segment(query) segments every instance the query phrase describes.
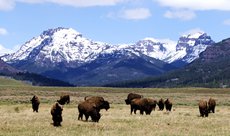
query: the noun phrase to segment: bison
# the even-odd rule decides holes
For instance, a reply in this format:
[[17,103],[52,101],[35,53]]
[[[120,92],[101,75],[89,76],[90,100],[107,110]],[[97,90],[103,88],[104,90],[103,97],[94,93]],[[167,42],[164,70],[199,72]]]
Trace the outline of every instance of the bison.
[[150,115],[153,109],[154,111],[156,106],[157,101],[149,98],[136,98],[132,100],[130,106],[131,104],[131,113],[130,113],[131,115],[133,111],[135,115],[136,113],[137,112],[135,111],[140,110],[140,113],[142,116],[145,111],[146,115]]
[[61,126],[62,118],[62,116],[63,106],[57,102],[54,102],[56,103],[52,106],[51,111],[51,113],[54,127],[55,126]]
[[204,116],[208,117],[208,112],[209,114],[208,110],[208,106],[207,101],[201,100],[200,100],[198,105],[199,105],[200,116],[202,117],[206,117]]
[[215,113],[215,109],[216,103],[215,99],[211,98],[210,98],[208,102],[208,108],[209,114],[210,112]]
[[31,101],[32,105],[33,112],[36,112],[34,111],[38,112],[39,107],[40,103],[40,100],[39,99],[35,94],[30,101]]
[[99,96],[92,96],[90,97],[85,97],[85,101],[91,103],[95,104],[95,105],[100,112],[101,109],[105,109],[107,111],[110,107],[109,102],[104,100],[104,98]]
[[142,98],[142,96],[138,94],[133,93],[129,93],[126,100],[125,101],[127,105],[131,104],[131,101],[136,98]]
[[68,95],[61,95],[59,100],[57,100],[58,103],[62,105],[67,104],[71,103],[70,102],[70,96]]
[[159,108],[160,111],[163,111],[164,109],[164,100],[161,98],[158,102],[157,104]]
[[78,109],[79,113],[78,120],[83,119],[83,116],[84,114],[87,122],[89,117],[90,116],[93,122],[98,122],[101,117],[101,114],[99,112],[99,107],[98,109],[94,103],[90,103],[90,102],[85,101],[83,102],[82,102],[78,105]]
[[166,110],[167,111],[171,111],[172,107],[172,102],[168,99],[164,102]]

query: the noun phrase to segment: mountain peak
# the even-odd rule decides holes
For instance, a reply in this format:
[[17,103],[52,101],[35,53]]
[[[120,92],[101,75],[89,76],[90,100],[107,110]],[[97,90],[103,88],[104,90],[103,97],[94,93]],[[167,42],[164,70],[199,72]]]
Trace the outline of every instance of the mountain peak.
[[192,39],[197,39],[201,36],[204,35],[208,35],[204,32],[200,31],[196,32],[195,32],[187,34],[182,35],[181,37]]

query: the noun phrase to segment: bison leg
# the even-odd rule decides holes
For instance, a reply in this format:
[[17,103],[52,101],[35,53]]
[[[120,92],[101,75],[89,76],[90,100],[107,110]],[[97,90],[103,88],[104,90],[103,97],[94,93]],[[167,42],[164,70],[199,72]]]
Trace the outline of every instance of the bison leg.
[[79,113],[78,120],[82,119],[81,120],[84,118],[83,117],[83,113]]
[[86,114],[85,116],[86,120],[87,121],[88,121],[89,115]]
[[133,106],[131,106],[131,114],[130,112],[131,116],[134,109]]

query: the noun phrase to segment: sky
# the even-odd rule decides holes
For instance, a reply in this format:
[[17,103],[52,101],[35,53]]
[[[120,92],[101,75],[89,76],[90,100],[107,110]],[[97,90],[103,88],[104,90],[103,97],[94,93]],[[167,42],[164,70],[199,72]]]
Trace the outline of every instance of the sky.
[[135,43],[139,40],[149,37],[160,39],[168,39],[177,41],[181,35],[198,32],[205,32],[212,37],[213,40],[217,42],[230,37],[230,0],[0,0],[0,55],[6,53],[13,52],[19,48],[23,44],[31,39],[40,35],[45,30],[58,27],[72,28],[83,34],[84,37],[97,41],[113,44]]

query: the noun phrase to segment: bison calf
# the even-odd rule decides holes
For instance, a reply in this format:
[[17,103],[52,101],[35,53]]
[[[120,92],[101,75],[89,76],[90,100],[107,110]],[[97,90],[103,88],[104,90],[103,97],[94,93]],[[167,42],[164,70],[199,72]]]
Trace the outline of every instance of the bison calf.
[[206,117],[204,116],[208,117],[208,112],[209,114],[208,110],[208,106],[207,101],[201,100],[200,100],[198,105],[199,105],[200,116],[202,117]]
[[57,102],[54,102],[56,103],[52,106],[51,111],[51,113],[54,127],[55,126],[61,126],[62,118],[62,116],[63,106],[61,105]]
[[68,95],[61,95],[59,100],[57,100],[58,103],[62,105],[67,104],[71,103],[70,102],[70,96]]
[[157,104],[159,108],[160,111],[163,111],[164,109],[164,100],[161,98],[158,102]]
[[210,98],[208,102],[208,108],[209,114],[210,112],[215,113],[215,109],[216,103],[215,99],[211,98]]
[[165,105],[166,111],[171,111],[172,107],[172,103],[168,98],[165,102]]
[[38,112],[39,106],[40,104],[40,100],[39,99],[35,94],[31,100],[30,100],[32,104],[32,108],[34,113],[35,111]]

